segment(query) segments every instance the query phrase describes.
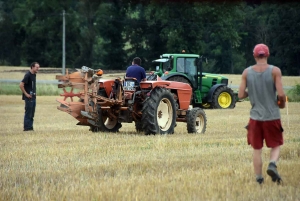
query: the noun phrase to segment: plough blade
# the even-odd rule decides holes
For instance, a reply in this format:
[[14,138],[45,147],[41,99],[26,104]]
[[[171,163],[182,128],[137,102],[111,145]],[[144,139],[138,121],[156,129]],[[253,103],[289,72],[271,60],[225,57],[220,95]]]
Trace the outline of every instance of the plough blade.
[[95,121],[89,119],[86,121],[90,124],[94,126],[98,126]]
[[69,114],[75,118],[77,118],[81,116],[81,110],[84,110],[84,104],[81,102],[67,102],[63,100],[55,100],[60,103],[62,104],[56,108],[58,109],[65,112]]
[[90,119],[94,119],[93,118],[90,114],[89,116],[89,113],[85,111],[81,111],[81,115],[86,117]]

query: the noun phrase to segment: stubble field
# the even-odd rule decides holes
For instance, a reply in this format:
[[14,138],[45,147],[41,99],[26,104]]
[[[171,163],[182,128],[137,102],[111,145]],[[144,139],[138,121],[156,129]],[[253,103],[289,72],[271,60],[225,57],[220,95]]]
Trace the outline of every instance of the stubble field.
[[[281,112],[285,143],[282,147],[278,169],[284,181],[283,185],[279,186],[273,183],[266,173],[269,155],[269,149],[263,148],[263,175],[266,181],[261,187],[256,183],[252,165],[252,149],[247,144],[245,127],[249,118],[250,103],[246,101],[237,103],[236,108],[229,110],[205,110],[208,121],[206,133],[201,135],[187,134],[185,123],[178,123],[173,135],[155,135],[146,136],[135,131],[134,123],[130,124],[124,123],[119,133],[114,134],[90,132],[88,127],[76,126],[77,121],[71,116],[56,109],[59,104],[55,100],[59,96],[38,96],[34,126],[35,132],[23,132],[24,103],[21,99],[21,95],[15,96],[0,95],[0,200],[174,200],[300,200],[300,173],[300,103],[289,103]],[[0,79],[22,79],[27,68],[19,68],[1,67]],[[40,71],[36,80],[54,80],[57,73],[52,73]],[[283,77],[283,86],[292,86],[299,82],[299,77]],[[240,84],[240,75],[227,75],[234,86]],[[123,74],[107,74],[103,77],[112,79]]]
[[300,103],[288,103],[288,115],[286,109],[281,110],[284,132],[285,143],[282,147],[278,169],[284,181],[283,185],[279,186],[272,182],[265,172],[268,162],[269,150],[264,148],[263,153],[265,183],[261,187],[256,183],[252,165],[252,149],[246,144],[246,131],[244,127],[248,122],[250,105],[248,101],[237,103],[236,109],[228,110],[206,110],[208,122],[206,133],[201,135],[187,134],[185,124],[179,123],[173,135],[155,135],[146,136],[135,131],[134,124],[124,124],[119,133],[114,134],[104,133],[92,133],[85,127],[76,126],[77,121],[67,114],[55,109],[58,104],[55,99],[61,97],[49,96],[38,97],[34,126],[35,132],[23,132],[22,127],[24,104],[20,96],[0,96],[0,119],[1,125],[0,144],[0,200],[300,200],[300,145],[300,128],[299,119]]

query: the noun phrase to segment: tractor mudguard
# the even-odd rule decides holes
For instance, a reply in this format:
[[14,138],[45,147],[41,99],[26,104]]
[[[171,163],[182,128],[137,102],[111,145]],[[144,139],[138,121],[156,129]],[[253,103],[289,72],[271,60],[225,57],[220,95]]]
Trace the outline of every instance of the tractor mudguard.
[[187,110],[188,109],[190,104],[190,100],[192,96],[192,89],[190,85],[186,83],[180,82],[176,82],[165,80],[160,80],[158,81],[144,81],[140,82],[140,88],[143,89],[147,89],[151,88],[153,89],[161,87],[169,89],[172,91],[176,92],[177,95],[179,100],[179,108],[185,110]]
[[114,80],[110,79],[112,80],[108,80],[103,79],[99,80],[99,89],[104,89],[106,93],[107,97],[109,97],[111,93],[113,85],[114,85]]
[[216,84],[212,86],[209,91],[207,97],[207,102],[212,102],[212,98],[214,93],[216,89],[222,86],[227,86],[224,84]]

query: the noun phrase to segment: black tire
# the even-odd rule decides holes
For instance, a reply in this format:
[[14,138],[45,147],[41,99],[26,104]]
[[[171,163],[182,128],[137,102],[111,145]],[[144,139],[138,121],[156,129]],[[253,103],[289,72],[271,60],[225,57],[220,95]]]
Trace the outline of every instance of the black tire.
[[[97,126],[91,126],[90,130],[93,132],[119,132],[119,130],[122,126],[122,124],[118,122],[118,119],[110,119],[100,107],[98,109],[98,118],[97,123],[96,121]],[[106,93],[105,89],[99,89],[98,94],[99,95],[107,98],[108,97]]]
[[135,121],[135,127],[137,132],[143,132],[144,130],[143,129],[143,125],[141,121]]
[[211,104],[213,108],[218,109],[224,109],[231,108],[231,109],[235,107],[236,102],[233,90],[230,88],[226,86],[222,86],[218,88],[217,88],[214,93],[212,99],[212,104]]
[[173,96],[170,91],[165,88],[159,88],[159,87],[152,90],[150,97],[145,100],[142,111],[142,117],[143,129],[146,135],[153,134],[174,134],[174,129],[176,122],[176,117],[175,102]]
[[118,122],[118,119],[110,119],[107,115],[103,114],[103,112],[100,108],[98,111],[98,118],[99,116],[97,123],[98,128],[100,132],[119,132],[119,130],[122,126],[122,124]]
[[205,133],[206,129],[207,120],[205,112],[200,108],[194,108],[192,109],[187,111],[187,129],[188,133],[197,133],[195,134],[201,133]]
[[185,78],[181,76],[174,76],[169,78],[166,80],[173,81],[174,81],[186,83],[190,85],[192,88],[192,86],[188,79]]
[[100,132],[99,127],[94,126],[90,126],[90,131],[95,132]]
[[97,94],[99,95],[107,98],[108,97],[104,88],[101,88],[99,89]]

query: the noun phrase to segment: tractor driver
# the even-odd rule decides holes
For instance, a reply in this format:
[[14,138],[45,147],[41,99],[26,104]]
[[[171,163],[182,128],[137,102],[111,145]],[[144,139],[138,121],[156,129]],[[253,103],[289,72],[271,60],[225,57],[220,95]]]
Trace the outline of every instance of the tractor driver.
[[146,81],[146,73],[144,68],[140,66],[141,64],[141,59],[139,57],[135,57],[132,62],[132,65],[127,68],[126,73],[126,77],[132,77],[137,79],[138,83],[140,83],[142,81]]

